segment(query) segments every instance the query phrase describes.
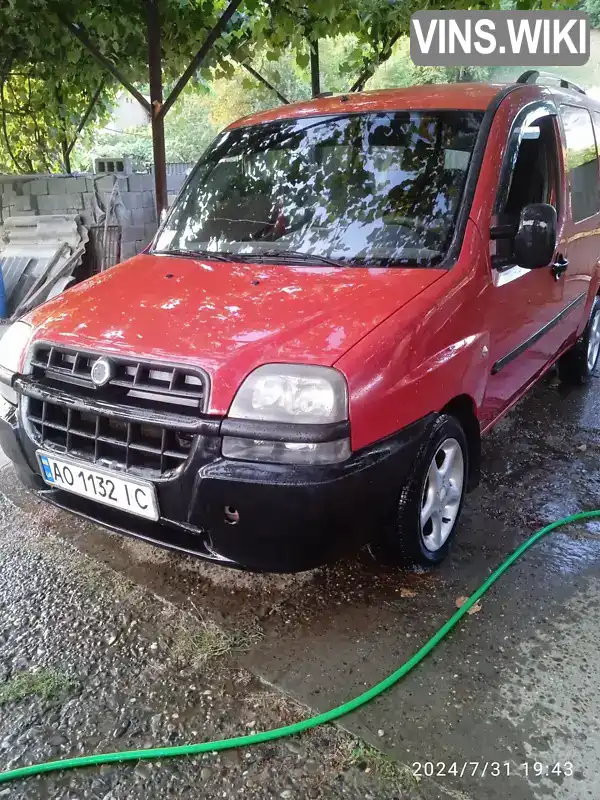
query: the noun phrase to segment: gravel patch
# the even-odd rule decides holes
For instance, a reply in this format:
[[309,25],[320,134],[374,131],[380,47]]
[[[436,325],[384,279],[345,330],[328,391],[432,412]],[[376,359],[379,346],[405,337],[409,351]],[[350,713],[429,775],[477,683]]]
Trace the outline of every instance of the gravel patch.
[[[42,517],[28,515],[0,494],[0,720],[0,769],[8,769],[36,762],[97,752],[180,744],[227,737],[287,724],[310,714],[310,710],[264,684],[236,662],[236,656],[260,642],[261,627],[257,620],[238,630],[222,629],[199,614],[186,614],[53,534]],[[238,798],[303,800],[307,798],[352,798],[368,800],[417,797],[417,791],[405,774],[387,765],[382,771],[376,756],[339,728],[327,726],[295,738],[217,755],[113,765],[34,778],[0,787],[0,797],[29,800],[52,797],[58,800],[150,800],[168,798]]]

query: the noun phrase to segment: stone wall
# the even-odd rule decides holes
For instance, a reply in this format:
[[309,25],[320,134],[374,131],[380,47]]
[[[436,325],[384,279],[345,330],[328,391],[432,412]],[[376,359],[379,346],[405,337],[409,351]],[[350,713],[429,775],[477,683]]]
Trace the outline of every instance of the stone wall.
[[[44,175],[0,176],[0,223],[10,217],[64,213],[78,214],[86,226],[104,224],[108,210],[110,224],[121,225],[121,256],[122,261],[140,252],[150,242],[157,230],[157,223],[153,175],[145,173],[134,173],[127,175],[100,175],[56,176]],[[172,200],[183,182],[184,176],[171,174],[168,178],[169,199]]]

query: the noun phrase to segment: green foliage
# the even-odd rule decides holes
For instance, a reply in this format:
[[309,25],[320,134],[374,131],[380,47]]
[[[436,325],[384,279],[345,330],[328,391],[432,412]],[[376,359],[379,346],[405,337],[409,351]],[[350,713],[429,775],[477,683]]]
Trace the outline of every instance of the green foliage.
[[185,93],[166,118],[165,125],[167,160],[175,162],[189,162],[197,160],[217,133],[217,127],[211,117],[212,94],[202,94],[195,91]]
[[[119,158],[125,156],[130,156],[136,166],[142,168],[152,163],[153,151],[150,127],[145,126],[130,129],[121,133],[115,131],[102,129],[95,133],[75,149],[76,166],[83,171],[90,170],[94,158],[99,157]],[[177,158],[173,160],[181,160]]]
[[65,694],[72,689],[72,683],[66,676],[56,670],[44,668],[34,672],[23,672],[17,673],[9,680],[0,685],[0,705],[37,695],[43,699],[49,699],[57,695]]
[[600,0],[584,0],[578,4],[578,7],[587,12],[590,18],[590,25],[594,28],[600,28]]
[[366,89],[376,89],[396,87],[403,87],[418,84],[470,81],[485,81],[492,80],[495,72],[494,68],[474,67],[423,67],[415,65],[410,58],[409,38],[405,36],[400,38],[394,48],[391,56],[377,71],[366,85]]
[[[0,5],[0,30],[2,34],[0,63],[0,170],[25,172],[64,170],[61,141],[72,139],[91,95],[103,77],[108,79],[102,99],[91,118],[90,124],[100,124],[118,88],[117,83],[68,29],[62,19],[70,20],[83,27],[100,51],[118,67],[127,79],[135,82],[146,79],[148,50],[146,27],[143,11],[145,4],[139,0],[104,1],[84,0],[74,4],[68,0],[4,0]],[[164,81],[174,81],[186,67],[227,6],[227,0],[160,0]],[[226,32],[215,44],[204,63],[210,77],[215,72],[222,77],[229,76],[234,68],[227,57],[231,55],[247,56],[252,16],[248,13],[235,15]],[[247,0],[246,7],[255,5],[254,0]]]
[[[278,105],[280,101],[273,92],[248,74],[240,65],[236,65],[230,78],[223,77],[213,81],[208,87],[196,86],[185,91],[165,119],[165,130],[167,161],[193,162],[197,160],[217,133],[233,121],[243,116]],[[91,158],[95,156],[130,156],[141,166],[152,162],[152,147],[150,126],[142,126],[119,133],[104,129],[96,132],[76,149],[79,164],[85,169],[89,168]],[[266,61],[253,65],[287,97],[293,100],[307,99],[310,95],[310,82],[307,74],[299,70],[292,52],[275,62]]]
[[[51,170],[62,168],[61,139],[71,139],[91,95],[106,72],[66,26],[65,19],[82,26],[96,46],[131,82],[147,81],[148,44],[142,0],[46,0],[4,0],[0,2],[0,28],[3,43],[0,54],[0,110],[0,169],[14,171]],[[193,81],[202,91],[207,81],[213,81],[213,96],[222,98],[221,88],[228,85],[233,101],[224,110],[208,104],[207,118],[213,127],[221,125],[230,108],[254,110],[267,102],[265,90],[248,81],[242,84],[236,62],[250,60],[264,69],[266,76],[275,69],[283,70],[280,86],[294,99],[307,95],[304,74],[308,65],[308,42],[339,36],[333,49],[339,61],[325,58],[324,89],[349,88],[343,78],[371,72],[391,56],[393,42],[409,28],[410,15],[419,9],[478,8],[499,7],[504,0],[453,0],[291,0],[245,0],[215,44]],[[229,0],[159,0],[164,76],[173,85],[227,7]],[[202,125],[195,137],[183,136],[188,111],[182,111],[183,117],[171,124],[171,137],[177,152],[191,152],[205,140],[210,124]],[[94,112],[89,124],[99,126],[119,85],[109,75],[101,104]],[[517,0],[519,8],[545,6],[548,0]],[[204,107],[201,102],[193,114],[202,114]],[[600,0],[586,0],[595,9]]]
[[[92,86],[87,90],[75,81],[65,80],[63,84],[57,84],[39,77],[13,73],[0,82],[0,172],[50,172],[64,170],[63,145],[75,139],[78,124],[86,111],[96,87]],[[113,93],[109,87],[95,106],[90,122],[99,122],[106,118],[110,99]]]
[[597,159],[596,147],[594,145],[583,149],[567,149],[567,170],[572,171],[596,161]]
[[[192,162],[198,159],[223,124],[219,124],[212,116],[232,101],[228,98],[211,90],[204,92],[196,88],[185,91],[165,120],[166,157],[168,162]],[[91,160],[99,156],[112,157],[131,156],[135,164],[142,167],[152,163],[153,153],[150,124],[131,128],[121,132],[105,128],[96,131],[76,149],[79,162],[83,169],[89,169]],[[215,82],[216,86],[230,83],[225,79]],[[240,75],[235,83],[240,83]],[[231,120],[227,119],[225,125]]]

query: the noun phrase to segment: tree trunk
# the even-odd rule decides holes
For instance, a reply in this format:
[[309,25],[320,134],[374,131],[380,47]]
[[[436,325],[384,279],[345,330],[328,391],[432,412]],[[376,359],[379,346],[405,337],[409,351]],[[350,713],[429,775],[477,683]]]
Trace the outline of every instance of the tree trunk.
[[160,113],[163,101],[161,44],[161,33],[158,6],[158,0],[147,0],[148,55],[150,98],[152,110],[152,134],[157,217],[159,221],[162,213],[168,206],[165,139],[164,130],[164,116]]
[[320,76],[319,53],[319,45],[318,40],[310,43],[310,61],[311,73],[312,95],[314,97],[318,96],[321,92],[320,85]]

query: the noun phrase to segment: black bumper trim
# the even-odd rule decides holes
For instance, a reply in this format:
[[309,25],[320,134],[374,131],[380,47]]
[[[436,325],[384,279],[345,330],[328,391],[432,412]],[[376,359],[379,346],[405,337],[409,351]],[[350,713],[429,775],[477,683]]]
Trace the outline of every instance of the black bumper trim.
[[[391,436],[353,453],[349,459],[338,464],[305,466],[243,462],[223,458],[220,454],[221,437],[200,435],[188,462],[170,479],[152,481],[156,488],[161,516],[159,522],[151,522],[64,491],[52,489],[42,482],[35,459],[35,446],[22,427],[16,409],[8,404],[0,410],[0,445],[16,464],[19,475],[41,498],[75,514],[119,532],[157,545],[221,564],[260,571],[293,572],[314,568],[335,560],[376,539],[384,528],[393,522],[400,493],[411,472],[416,454],[430,431],[436,415],[431,414]],[[234,525],[228,515],[232,506],[239,513]]]
[[99,414],[128,422],[152,424],[178,431],[207,436],[226,436],[298,443],[320,443],[333,441],[350,437],[350,427],[348,421],[326,424],[310,424],[282,423],[204,416],[195,420],[191,417],[172,413],[133,408],[88,397],[80,397],[54,387],[50,388],[29,376],[19,375],[12,381],[15,390],[27,397],[42,401],[47,400],[63,407],[79,411]]
[[49,388],[42,383],[28,376],[18,376],[13,382],[13,386],[17,392],[34,399],[42,401],[46,400],[64,407],[83,412],[91,412],[127,422],[152,424],[173,430],[184,431],[192,434],[213,435],[218,435],[221,422],[220,418],[201,417],[195,420],[189,416],[130,407],[94,399],[93,397],[79,397],[53,387]]
[[281,423],[229,418],[225,418],[221,424],[220,432],[222,436],[257,439],[269,441],[303,443],[321,443],[334,441],[344,438],[349,438],[350,428],[348,421],[325,424],[313,424]]
[[[164,520],[155,522],[138,517],[134,517],[107,506],[93,503],[75,494],[50,489],[46,484],[45,488],[36,492],[40,498],[60,509],[77,515],[91,522],[102,526],[116,533],[144,541],[155,546],[172,551],[237,568],[244,568],[234,561],[212,551],[209,543],[204,541],[199,535],[199,531],[183,524],[174,524]],[[135,526],[125,524],[132,519],[135,521]]]

